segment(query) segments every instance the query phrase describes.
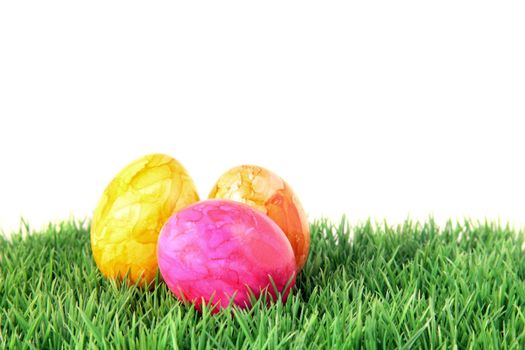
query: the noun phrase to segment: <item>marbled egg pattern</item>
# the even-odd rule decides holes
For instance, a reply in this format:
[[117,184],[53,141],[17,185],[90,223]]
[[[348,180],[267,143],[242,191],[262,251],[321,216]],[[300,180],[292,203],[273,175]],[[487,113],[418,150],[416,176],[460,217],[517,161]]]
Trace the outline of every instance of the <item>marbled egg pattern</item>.
[[94,212],[91,230],[91,247],[96,264],[104,275],[111,278],[121,278],[129,272],[128,281],[135,284],[141,277],[141,282],[148,283],[154,279],[158,268],[156,250],[157,239],[163,225],[174,212],[186,206],[199,200],[198,195],[192,180],[182,165],[176,160],[166,155],[160,154],[152,154],[140,158],[126,166],[110,183],[105,190]]
[[[235,294],[234,303],[241,307],[249,306],[248,286],[258,298],[261,290],[267,289],[270,296],[276,296],[268,276],[272,277],[279,291],[283,293],[284,300],[295,283],[296,266],[293,252],[289,242],[280,228],[268,217],[246,205],[228,200],[207,200],[192,205],[178,212],[171,217],[163,228],[159,237],[158,252],[159,267],[164,280],[178,299],[192,301],[199,310],[202,302],[209,303],[213,296],[212,304],[217,306],[213,311],[217,312],[220,308],[228,305],[231,297]],[[283,291],[289,280],[289,289]]]

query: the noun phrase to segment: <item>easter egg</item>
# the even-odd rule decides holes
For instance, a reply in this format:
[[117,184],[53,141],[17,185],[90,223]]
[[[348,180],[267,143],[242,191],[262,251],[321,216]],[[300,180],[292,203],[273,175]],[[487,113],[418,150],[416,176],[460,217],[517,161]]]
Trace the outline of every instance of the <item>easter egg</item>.
[[244,203],[268,215],[283,230],[290,242],[295,255],[297,269],[301,270],[307,260],[310,243],[309,225],[304,211],[297,197],[287,183],[281,178],[272,172],[262,167],[251,165],[243,165],[231,169],[222,175],[218,180],[210,193],[209,198],[215,198],[228,199]]
[[168,287],[180,300],[190,301],[201,311],[202,304],[211,305],[214,313],[228,306],[231,300],[241,308],[250,306],[250,290],[257,299],[261,296],[261,291],[267,291],[268,301],[275,300],[277,296],[269,275],[285,301],[295,282],[296,265],[294,255],[290,244],[283,232],[273,221],[263,214],[242,203],[226,200],[206,200],[192,205],[174,214],[167,222],[160,233],[157,253],[160,271]]
[[158,236],[163,225],[174,212],[199,200],[194,184],[185,169],[177,160],[162,154],[150,154],[135,160],[119,172],[106,188],[94,212],[91,229],[91,247],[95,261],[102,274],[109,278],[120,279],[127,275],[128,282],[146,284],[153,280],[158,270],[156,248]]

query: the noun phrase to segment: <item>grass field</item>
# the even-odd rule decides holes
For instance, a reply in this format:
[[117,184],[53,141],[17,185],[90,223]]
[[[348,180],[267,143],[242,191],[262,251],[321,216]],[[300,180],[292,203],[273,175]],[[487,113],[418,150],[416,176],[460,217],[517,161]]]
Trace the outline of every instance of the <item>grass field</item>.
[[351,228],[344,222],[334,225],[327,221],[320,220],[312,224],[312,241],[310,257],[288,302],[274,304],[269,308],[255,307],[249,311],[229,310],[212,317],[207,310],[201,315],[176,300],[162,282],[158,282],[152,292],[133,287],[118,286],[101,277],[91,256],[88,229],[80,223],[65,222],[29,236],[13,235],[10,241],[0,238],[0,348],[149,348],[153,349],[176,348],[207,349],[243,348],[247,349],[304,348],[471,348],[482,349],[505,348],[525,349],[525,257],[522,234],[490,223],[449,224],[441,228],[431,221],[423,224],[407,222],[399,227],[365,224]]

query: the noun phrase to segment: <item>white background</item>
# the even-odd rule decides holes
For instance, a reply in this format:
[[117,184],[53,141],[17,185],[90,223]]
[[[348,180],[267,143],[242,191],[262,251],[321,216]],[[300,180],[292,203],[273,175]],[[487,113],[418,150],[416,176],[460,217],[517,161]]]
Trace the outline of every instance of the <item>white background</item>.
[[206,197],[215,180],[230,167],[248,162],[265,166],[285,178],[296,191],[311,219],[326,216],[337,219],[345,212],[353,223],[371,217],[397,223],[408,217],[425,219],[432,213],[440,223],[448,218],[500,219],[521,227],[525,222],[525,136],[522,124],[525,114],[525,6],[523,1],[394,1],[334,2],[330,1],[198,2],[79,1],[19,1],[0,3],[0,227],[7,231],[17,228],[22,215],[35,227],[71,216],[89,217],[107,183],[125,164],[149,152],[166,152],[182,162],[194,178],[202,197]]

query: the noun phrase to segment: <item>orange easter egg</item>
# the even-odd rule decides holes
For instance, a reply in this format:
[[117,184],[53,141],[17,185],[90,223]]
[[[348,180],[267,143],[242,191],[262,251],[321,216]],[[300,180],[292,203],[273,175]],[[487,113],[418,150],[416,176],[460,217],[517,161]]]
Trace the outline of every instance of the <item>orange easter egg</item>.
[[306,215],[301,204],[289,185],[281,178],[269,170],[255,165],[243,165],[231,169],[222,175],[215,184],[208,198],[227,199],[244,203],[268,215],[284,232],[290,242],[295,255],[296,265],[299,271],[304,265],[308,256],[310,241],[309,227]]

